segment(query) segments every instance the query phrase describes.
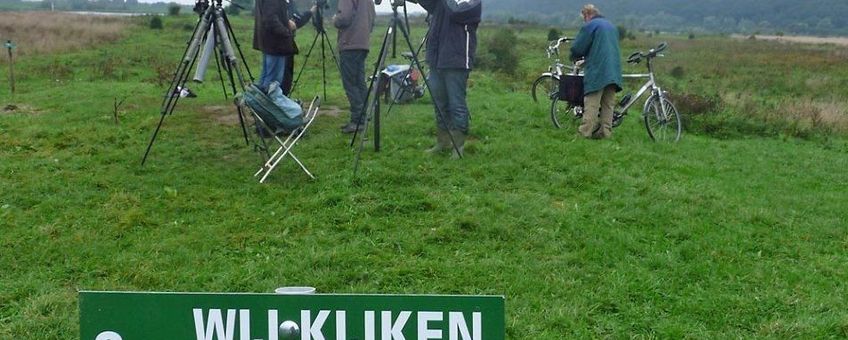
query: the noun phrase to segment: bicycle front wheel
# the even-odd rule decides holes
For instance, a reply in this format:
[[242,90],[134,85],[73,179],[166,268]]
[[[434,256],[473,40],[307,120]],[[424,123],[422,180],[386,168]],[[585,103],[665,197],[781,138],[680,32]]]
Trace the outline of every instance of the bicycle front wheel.
[[558,99],[558,96],[553,96],[551,106],[551,118],[553,125],[557,128],[561,128],[566,126],[573,125],[582,117],[582,107],[575,106],[567,101]]
[[643,117],[646,129],[650,137],[657,142],[669,142],[671,143],[679,141],[682,131],[682,125],[680,116],[674,105],[666,98],[661,98],[655,95],[647,100],[643,114]]
[[534,102],[538,102],[539,96],[544,99],[550,99],[555,91],[558,91],[559,81],[557,78],[550,74],[544,74],[536,79],[532,85],[531,94]]

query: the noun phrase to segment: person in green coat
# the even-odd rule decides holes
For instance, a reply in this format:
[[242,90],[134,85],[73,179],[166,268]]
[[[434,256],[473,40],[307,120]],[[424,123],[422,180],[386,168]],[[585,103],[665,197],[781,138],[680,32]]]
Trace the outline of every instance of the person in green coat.
[[613,109],[615,104],[615,94],[622,89],[622,73],[618,30],[613,24],[602,16],[597,8],[591,4],[586,4],[581,11],[585,24],[581,29],[570,50],[572,61],[584,59],[582,66],[584,70],[584,112],[579,133],[587,138],[603,139],[611,136],[612,130]]

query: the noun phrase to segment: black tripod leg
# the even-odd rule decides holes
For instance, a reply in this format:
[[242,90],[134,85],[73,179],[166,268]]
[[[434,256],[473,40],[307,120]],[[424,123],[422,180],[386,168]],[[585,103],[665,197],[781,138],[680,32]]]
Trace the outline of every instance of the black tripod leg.
[[321,38],[321,52],[322,56],[321,60],[322,66],[322,72],[323,92],[324,97],[325,101],[327,97],[327,88],[326,65],[326,60],[325,39],[326,35],[322,33]]
[[[363,135],[360,139],[360,144],[355,157],[353,174],[355,182],[357,176],[362,152],[364,148],[365,138],[367,133],[368,123],[371,117],[368,113],[368,104],[370,100],[372,106],[376,104],[372,103],[379,101],[379,97],[377,88],[380,84],[374,85],[380,82],[380,73],[384,66],[388,53],[389,43],[390,36],[394,34],[394,31],[391,25],[390,25],[386,32],[382,43],[380,52],[378,56],[369,86],[368,92],[365,101],[366,104],[363,108],[365,116],[365,123],[363,131]],[[351,140],[350,146],[353,146],[358,134],[358,128]],[[378,127],[375,123],[375,128]],[[371,97],[373,93],[373,98]]]
[[[222,91],[224,94],[225,99],[228,99],[228,96],[224,79],[222,69],[222,64],[218,54],[223,52],[218,49],[217,47],[217,43],[216,41],[215,53],[215,57],[217,70],[219,75],[219,79],[222,87]],[[226,64],[224,64],[224,67],[226,67]]]
[[[215,18],[214,27],[219,34],[221,47],[224,52],[223,54],[226,62],[225,68],[226,68],[233,92],[238,93],[240,87],[244,87],[244,79],[239,66],[231,41],[229,34],[230,31],[224,18],[223,9],[218,8],[215,12]],[[250,144],[246,125],[243,112],[241,107],[236,105],[240,125],[242,129],[244,139],[246,144]]]
[[[375,152],[379,152],[381,147],[381,111],[380,113],[381,106],[379,98],[375,98],[374,103],[373,115],[374,119],[374,144]],[[384,84],[382,84],[382,79],[380,80],[381,84],[378,88],[382,88]]]
[[322,33],[326,39],[327,46],[329,49],[333,60],[336,66],[338,71],[340,72],[341,70],[339,61],[336,56],[336,52],[332,44],[332,42],[327,35],[326,31]]
[[[392,98],[386,113],[387,117],[390,113],[395,104],[396,103],[405,95],[406,91],[405,87],[404,87],[394,96]],[[391,88],[391,83],[389,83],[389,88]]]
[[319,38],[319,33],[317,33],[304,59],[303,64],[298,74],[293,83],[290,91],[289,96],[294,92],[296,88],[300,78],[306,67],[309,59],[314,48]]
[[222,14],[226,26],[231,37],[232,42],[235,46],[236,51],[238,51],[240,57],[243,65],[247,73],[251,83],[255,82],[250,69],[242,50],[240,45],[233,30],[225,10]]
[[162,104],[160,112],[160,120],[149,143],[142,160],[141,165],[145,164],[166,115],[171,115],[179,100],[180,96],[178,88],[183,87],[188,78],[190,70],[192,69],[196,61],[200,46],[211,25],[214,9],[210,6],[202,16],[197,25],[190,41],[185,51],[182,59],[176,71]]
[[165,118],[165,117],[164,113],[160,116],[160,120],[149,143],[147,147],[141,163],[142,167],[144,165],[149,154],[151,150],[153,144],[157,137],[159,131],[163,123]]
[[[366,105],[363,108],[362,114],[367,116],[365,123],[366,127],[370,118],[367,114],[368,103],[372,99],[371,96],[375,89],[375,85],[379,80],[380,75],[379,72],[384,68],[385,60],[387,56],[388,48],[388,40],[393,32],[391,27],[389,27],[382,43],[380,52],[374,68],[365,100]],[[350,147],[353,147],[359,133],[358,129],[354,133],[350,143]],[[379,100],[377,93],[374,93],[374,99]],[[358,155],[357,157],[357,165],[358,163]]]

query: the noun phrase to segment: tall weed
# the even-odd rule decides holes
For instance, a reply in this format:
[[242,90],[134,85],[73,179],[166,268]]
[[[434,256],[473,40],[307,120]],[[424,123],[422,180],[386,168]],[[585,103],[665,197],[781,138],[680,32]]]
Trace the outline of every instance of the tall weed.
[[[65,13],[43,12],[0,12],[0,39],[14,41],[18,47],[17,56],[23,56],[58,52],[78,49],[115,41],[123,37],[130,21],[126,18],[114,17],[89,16]],[[5,63],[5,57],[0,62]]]

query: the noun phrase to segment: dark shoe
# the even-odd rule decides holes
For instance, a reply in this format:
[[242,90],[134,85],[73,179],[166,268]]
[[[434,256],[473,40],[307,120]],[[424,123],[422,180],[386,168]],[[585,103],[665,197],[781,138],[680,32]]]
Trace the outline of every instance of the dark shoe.
[[296,136],[302,133],[303,133],[301,137],[301,138],[305,138],[309,135],[308,134],[304,129],[303,127],[298,127],[300,128],[295,129],[293,133]]
[[362,132],[364,129],[364,125],[360,124],[353,123],[349,123],[341,129],[341,132],[345,134],[350,134],[356,132]]
[[[464,146],[467,135],[465,132],[457,130],[451,130],[450,134],[454,143],[456,143],[456,148],[452,150],[451,159],[455,159],[454,160],[462,158],[464,155]],[[450,146],[453,148],[453,145]]]
[[256,131],[257,135],[264,139],[272,138],[273,136],[270,132],[265,129],[264,127],[257,125],[256,127]]
[[452,144],[450,138],[449,132],[445,130],[439,129],[437,131],[436,145],[424,151],[430,154],[435,154],[443,151],[448,149],[452,147]]

